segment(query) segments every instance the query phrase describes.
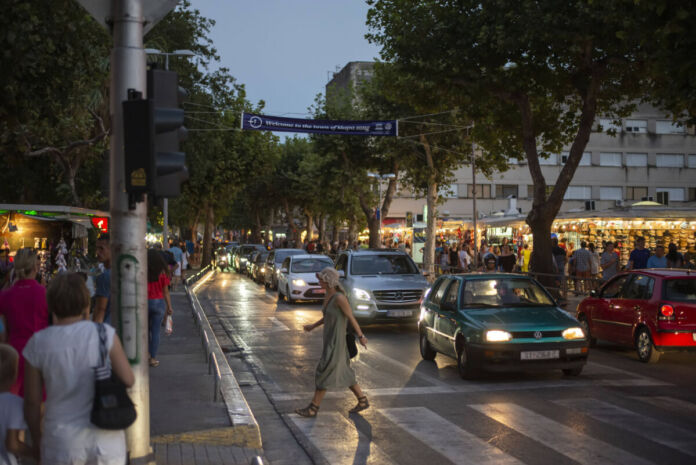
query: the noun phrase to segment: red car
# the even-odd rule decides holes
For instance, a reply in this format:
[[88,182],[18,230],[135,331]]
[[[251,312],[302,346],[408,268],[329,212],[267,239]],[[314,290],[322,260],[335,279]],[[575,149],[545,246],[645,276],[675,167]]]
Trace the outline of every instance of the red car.
[[696,273],[688,270],[666,269],[649,269],[621,273],[610,280],[580,303],[577,309],[577,318],[582,324],[592,344],[598,339],[614,342],[635,347],[640,360],[649,363],[657,362],[662,352],[670,350],[687,350],[696,351]]

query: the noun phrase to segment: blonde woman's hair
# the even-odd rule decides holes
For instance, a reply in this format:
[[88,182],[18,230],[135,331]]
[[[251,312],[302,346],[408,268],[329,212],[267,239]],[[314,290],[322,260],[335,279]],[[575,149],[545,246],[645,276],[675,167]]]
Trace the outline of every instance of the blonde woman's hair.
[[38,255],[29,247],[18,250],[15,257],[14,264],[15,277],[17,280],[26,279],[35,271],[38,260]]
[[8,390],[14,382],[17,376],[18,364],[18,353],[11,345],[0,343],[0,392]]
[[345,291],[341,284],[339,280],[340,276],[337,270],[331,267],[326,267],[316,274],[318,278],[327,283],[329,287],[330,287],[345,293]]

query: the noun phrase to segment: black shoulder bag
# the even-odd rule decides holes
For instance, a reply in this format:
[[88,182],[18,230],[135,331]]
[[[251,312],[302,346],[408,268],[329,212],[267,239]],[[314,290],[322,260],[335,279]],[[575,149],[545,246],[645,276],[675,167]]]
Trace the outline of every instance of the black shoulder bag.
[[357,343],[356,345],[355,336],[349,329],[346,334],[346,340],[348,352],[351,359],[357,356],[358,352]]
[[128,427],[136,420],[136,411],[133,403],[130,398],[122,381],[111,371],[106,344],[106,332],[104,326],[101,322],[98,326],[100,342],[100,365],[95,368],[95,390],[90,422],[100,428],[110,430],[120,430]]

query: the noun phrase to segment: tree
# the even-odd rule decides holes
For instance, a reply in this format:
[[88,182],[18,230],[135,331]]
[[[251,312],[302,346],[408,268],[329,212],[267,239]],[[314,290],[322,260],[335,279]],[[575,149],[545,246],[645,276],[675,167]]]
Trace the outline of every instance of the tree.
[[[445,94],[453,108],[462,107],[475,122],[474,136],[486,156],[491,155],[517,159],[526,158],[534,185],[533,206],[526,219],[534,235],[532,267],[537,272],[552,272],[550,237],[551,226],[581,158],[597,115],[624,116],[630,111],[635,101],[643,96],[645,63],[642,59],[640,45],[651,33],[642,29],[644,22],[633,2],[619,0],[602,2],[537,0],[444,1],[369,0],[368,22],[372,30],[369,39],[381,45],[383,59],[397,63],[404,72]],[[549,193],[539,160],[570,146],[569,157]]]

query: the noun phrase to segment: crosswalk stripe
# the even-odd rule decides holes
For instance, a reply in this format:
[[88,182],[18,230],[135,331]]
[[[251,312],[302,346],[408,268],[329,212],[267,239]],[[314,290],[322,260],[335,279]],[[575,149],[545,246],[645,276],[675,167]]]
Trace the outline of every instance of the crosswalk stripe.
[[696,433],[684,429],[603,401],[587,398],[576,398],[553,401],[562,406],[578,410],[587,415],[598,420],[628,431],[656,442],[681,451],[696,457]]
[[271,332],[288,331],[290,331],[290,328],[282,322],[276,317],[268,317],[272,324],[272,327]]
[[[520,381],[504,383],[461,382],[461,384],[447,384],[431,386],[363,389],[369,396],[400,396],[423,395],[453,393],[468,393],[548,389],[568,389],[592,386],[631,387],[642,386],[662,386],[670,384],[658,380],[644,379],[604,379],[597,380],[565,379],[567,380],[529,381]],[[274,395],[274,400],[278,401],[301,400],[313,396],[313,391],[309,392],[297,392]],[[343,398],[346,393],[330,391],[326,393],[326,398]]]
[[287,415],[291,420],[321,453],[327,462],[332,465],[352,464],[356,463],[365,464],[382,464],[386,465],[394,463],[388,455],[384,452],[365,435],[357,429],[355,425],[340,414],[335,412],[321,412],[314,418],[304,418],[295,414]]
[[524,435],[581,463],[594,465],[599,463],[623,465],[628,463],[635,465],[650,463],[623,450],[597,439],[593,438],[571,428],[525,408],[511,403],[493,403],[489,404],[478,404],[469,406]]
[[522,462],[476,436],[462,429],[425,407],[413,407],[409,408],[400,408],[380,409],[378,412],[421,441],[453,462],[459,464],[484,465],[506,465],[521,464]]
[[693,418],[696,418],[696,404],[676,398],[664,396],[637,396],[632,398],[650,404],[659,408],[682,414],[689,415]]

